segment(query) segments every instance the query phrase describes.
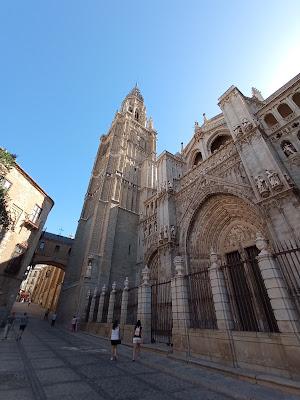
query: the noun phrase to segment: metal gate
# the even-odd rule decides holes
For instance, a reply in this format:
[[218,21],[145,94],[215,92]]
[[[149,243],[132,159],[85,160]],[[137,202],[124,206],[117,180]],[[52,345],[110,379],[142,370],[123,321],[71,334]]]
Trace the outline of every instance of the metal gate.
[[168,345],[172,345],[172,311],[171,288],[171,281],[167,281],[169,282],[156,283],[151,286],[151,343],[164,343]]

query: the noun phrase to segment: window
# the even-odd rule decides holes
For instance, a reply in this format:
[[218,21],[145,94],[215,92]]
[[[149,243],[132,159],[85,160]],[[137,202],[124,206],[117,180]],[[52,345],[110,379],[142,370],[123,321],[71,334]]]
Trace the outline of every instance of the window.
[[283,118],[285,118],[289,115],[292,114],[292,110],[291,109],[286,103],[283,103],[279,105],[277,109],[278,109],[278,111]]
[[54,251],[54,253],[58,253],[60,249],[60,246],[58,245],[56,245]]
[[135,112],[135,118],[138,122],[139,118],[139,113],[137,109]]
[[300,106],[300,93],[298,92],[296,93],[292,96],[293,103],[294,102],[299,108]]
[[278,122],[274,116],[273,114],[269,113],[264,117],[264,120],[268,127],[271,127],[277,124]]
[[198,152],[195,157],[194,162],[194,166],[198,165],[203,159],[202,156],[201,152]]
[[0,183],[1,187],[5,190],[3,191],[8,191],[12,184],[11,183],[11,182],[6,179],[2,176],[0,176]]
[[132,254],[131,253],[131,246],[129,243],[128,250],[128,255]]
[[42,208],[40,207],[36,204],[34,207],[34,208],[31,214],[29,219],[30,219],[31,222],[36,223],[38,221],[42,211]]
[[45,246],[45,242],[43,241],[41,241],[39,245],[40,250],[44,250]]
[[71,253],[71,248],[69,248],[68,253],[69,256]]
[[212,143],[211,146],[211,153],[213,153],[219,149],[220,147],[224,146],[226,142],[230,139],[228,136],[224,135],[221,135],[217,137],[216,138]]

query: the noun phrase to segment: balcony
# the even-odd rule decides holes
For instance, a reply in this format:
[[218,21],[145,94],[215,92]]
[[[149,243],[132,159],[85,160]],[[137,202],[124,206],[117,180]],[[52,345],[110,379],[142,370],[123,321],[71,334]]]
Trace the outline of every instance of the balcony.
[[24,220],[23,225],[27,227],[29,229],[34,230],[38,230],[39,228],[38,221],[33,222],[30,217],[31,216],[26,216]]

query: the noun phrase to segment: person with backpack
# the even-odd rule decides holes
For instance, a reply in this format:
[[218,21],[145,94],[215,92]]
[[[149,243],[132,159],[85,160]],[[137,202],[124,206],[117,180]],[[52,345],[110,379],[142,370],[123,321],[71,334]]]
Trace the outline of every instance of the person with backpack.
[[16,339],[17,341],[21,340],[23,334],[25,329],[26,329],[28,322],[28,316],[26,312],[21,316],[20,320],[19,333]]
[[135,361],[136,357],[137,356],[139,355],[141,350],[142,336],[142,329],[141,322],[139,319],[136,324],[134,329],[133,340],[133,356],[132,361]]
[[121,344],[120,329],[118,321],[114,321],[112,326],[111,337],[111,356],[110,360],[113,361],[113,360],[117,360],[117,345],[120,344]]

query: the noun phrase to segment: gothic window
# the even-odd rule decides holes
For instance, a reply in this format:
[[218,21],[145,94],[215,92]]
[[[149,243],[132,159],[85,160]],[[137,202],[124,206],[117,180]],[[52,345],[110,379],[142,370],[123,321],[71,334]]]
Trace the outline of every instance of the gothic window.
[[280,114],[283,118],[285,118],[293,112],[289,106],[285,103],[283,103],[279,105],[277,109]]
[[268,127],[271,127],[277,124],[278,122],[272,113],[269,113],[265,115],[264,120]]
[[298,139],[300,140],[300,129],[297,134]]
[[229,137],[226,135],[220,135],[215,138],[211,145],[211,153],[213,153],[217,151],[220,147],[224,146],[227,141],[228,143]]
[[129,106],[128,110],[131,114],[133,111],[133,110],[132,106]]
[[137,109],[135,112],[135,118],[138,122],[139,118],[139,113]]
[[152,226],[150,223],[149,228],[148,234],[151,235],[152,233]]
[[201,152],[198,152],[195,157],[194,159],[194,163],[193,165],[195,166],[199,164],[203,160]]
[[292,97],[293,102],[300,108],[300,93],[298,92],[296,92]]
[[287,140],[283,140],[281,144],[281,147],[283,151],[287,158],[288,157],[289,157],[296,153],[297,153],[297,151],[292,143]]

